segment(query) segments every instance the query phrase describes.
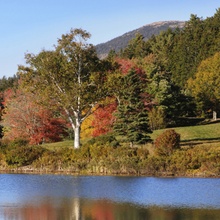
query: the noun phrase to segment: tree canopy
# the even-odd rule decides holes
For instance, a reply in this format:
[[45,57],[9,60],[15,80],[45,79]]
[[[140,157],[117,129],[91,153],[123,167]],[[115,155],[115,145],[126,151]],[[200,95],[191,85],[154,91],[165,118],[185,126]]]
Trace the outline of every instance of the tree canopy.
[[116,116],[116,122],[114,125],[114,130],[118,135],[122,135],[125,139],[127,141],[131,143],[131,147],[134,144],[141,144],[145,143],[150,140],[149,133],[151,133],[148,123],[148,111],[151,106],[151,102],[149,94],[145,92],[143,87],[144,81],[138,73],[134,70],[130,70],[128,74],[121,78],[121,86],[122,90],[119,96],[119,101],[117,110],[115,114]]
[[[90,35],[87,31],[80,29],[71,29],[69,33],[62,35],[52,50],[43,50],[36,54],[26,54],[26,65],[20,66],[16,77],[10,78],[3,77],[0,81],[1,117],[4,110],[8,118],[15,118],[13,112],[5,109],[4,92],[20,79],[24,88],[17,91],[15,86],[15,97],[6,104],[12,109],[12,104],[20,101],[19,92],[23,92],[31,107],[37,105],[36,109],[41,105],[49,112],[57,111],[59,116],[65,115],[65,119],[73,132],[75,148],[79,148],[81,129],[88,128],[87,136],[99,136],[115,130],[117,134],[121,134],[131,143],[142,143],[148,140],[149,128],[156,129],[172,126],[186,125],[186,117],[201,116],[201,112],[209,113],[211,110],[218,111],[220,107],[219,76],[220,20],[220,9],[218,9],[214,16],[204,19],[191,15],[190,20],[186,22],[183,29],[169,29],[145,41],[142,35],[138,34],[128,44],[126,48],[118,53],[111,51],[106,59],[100,60],[96,53],[96,49],[93,45],[88,43]],[[32,93],[35,100],[28,99]]]
[[215,111],[219,111],[220,103],[220,90],[219,86],[220,84],[220,51],[213,56],[201,62],[201,63],[198,68],[197,72],[194,78],[190,78],[188,81],[188,87],[192,94],[196,99],[198,104],[198,107],[205,112],[209,111],[210,110]]
[[89,33],[81,29],[71,29],[70,33],[64,35],[58,40],[58,44],[53,51],[41,51],[38,55],[28,54],[26,56],[26,61],[29,66],[19,66],[19,74],[24,82],[23,85],[30,90],[44,97],[45,101],[49,100],[53,100],[54,104],[64,111],[69,121],[74,132],[74,148],[80,148],[80,131],[82,122],[91,114],[96,103],[102,99],[104,94],[104,85],[106,62],[99,60],[93,46],[86,41],[91,37]]

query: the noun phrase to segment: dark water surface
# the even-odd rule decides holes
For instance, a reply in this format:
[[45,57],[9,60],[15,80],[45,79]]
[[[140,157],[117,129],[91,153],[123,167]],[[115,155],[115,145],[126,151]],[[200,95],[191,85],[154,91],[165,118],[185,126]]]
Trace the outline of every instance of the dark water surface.
[[162,178],[140,177],[93,176],[48,175],[8,174],[0,174],[0,219],[42,220],[46,219],[51,220],[79,219],[86,220],[137,220],[141,219],[158,220],[201,220],[211,220],[220,219],[220,179],[208,178]]

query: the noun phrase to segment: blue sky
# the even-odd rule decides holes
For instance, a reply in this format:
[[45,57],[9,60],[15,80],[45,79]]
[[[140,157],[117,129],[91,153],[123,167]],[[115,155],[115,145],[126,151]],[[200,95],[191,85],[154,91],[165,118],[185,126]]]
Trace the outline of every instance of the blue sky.
[[18,64],[25,64],[24,56],[26,52],[37,54],[43,49],[51,49],[61,35],[69,32],[70,28],[81,28],[91,33],[92,36],[90,42],[94,45],[105,42],[121,35],[129,31],[133,30],[150,23],[159,21],[176,20],[184,21],[189,20],[191,14],[195,14],[199,17],[205,18],[213,16],[220,5],[219,0],[0,0],[0,27],[1,31],[0,38],[0,78],[4,76],[13,76],[17,71]]

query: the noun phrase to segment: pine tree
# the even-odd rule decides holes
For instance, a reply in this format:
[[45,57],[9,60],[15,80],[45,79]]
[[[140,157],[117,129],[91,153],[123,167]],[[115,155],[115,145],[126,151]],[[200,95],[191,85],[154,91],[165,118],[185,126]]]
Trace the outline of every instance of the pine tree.
[[124,138],[126,142],[130,142],[131,146],[134,144],[141,144],[145,143],[150,140],[149,134],[151,131],[148,124],[148,108],[147,108],[150,104],[150,100],[148,95],[144,92],[143,88],[144,80],[141,75],[137,74],[135,70],[131,70],[129,73],[122,78],[121,87],[122,85],[121,92],[119,98],[119,104],[115,115],[116,117],[116,121],[114,125],[114,130],[116,134],[120,135]]

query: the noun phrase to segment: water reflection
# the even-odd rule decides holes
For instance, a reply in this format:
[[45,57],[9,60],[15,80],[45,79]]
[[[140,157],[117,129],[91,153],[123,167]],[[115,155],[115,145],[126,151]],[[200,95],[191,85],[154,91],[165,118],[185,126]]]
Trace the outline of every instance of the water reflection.
[[53,220],[59,219],[62,220],[68,219],[81,220],[137,220],[141,219],[146,220],[177,220],[220,219],[220,179],[211,179],[171,178],[158,178],[136,177],[117,177],[107,176],[103,177],[93,176],[75,176],[53,175],[30,175],[0,174],[0,219],[42,220],[46,219]]
[[54,220],[58,219],[63,220],[71,220],[69,219],[78,220],[139,220],[183,220],[205,220],[209,219],[214,220],[219,220],[220,210],[198,209],[177,209],[157,207],[141,207],[130,204],[124,203],[114,203],[110,201],[106,200],[82,200],[75,198],[77,199],[60,199],[59,203],[55,204],[49,199],[39,204],[24,204],[20,207],[5,207],[4,212],[3,219],[7,220],[8,219],[37,220],[41,220],[45,219]]

